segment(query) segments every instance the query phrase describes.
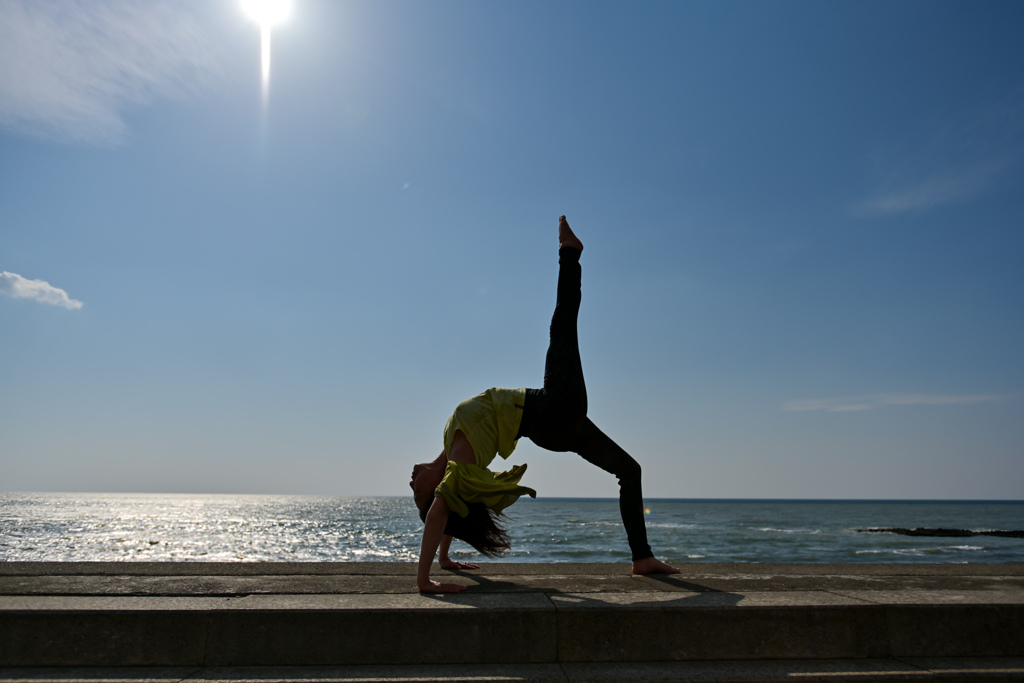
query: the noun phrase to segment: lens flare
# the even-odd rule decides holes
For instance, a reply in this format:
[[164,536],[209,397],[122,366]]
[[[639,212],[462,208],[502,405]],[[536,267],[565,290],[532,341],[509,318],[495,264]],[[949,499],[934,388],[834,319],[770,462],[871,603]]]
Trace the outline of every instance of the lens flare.
[[282,22],[289,16],[291,9],[291,0],[242,0],[241,4],[246,14],[261,26],[261,69],[262,97],[265,106],[268,97],[271,48],[271,30],[274,25]]

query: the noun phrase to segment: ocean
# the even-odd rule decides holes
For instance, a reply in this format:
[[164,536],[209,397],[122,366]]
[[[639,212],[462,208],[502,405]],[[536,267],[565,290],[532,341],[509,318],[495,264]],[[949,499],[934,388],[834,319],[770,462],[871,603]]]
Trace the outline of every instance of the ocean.
[[[410,496],[350,498],[278,495],[54,494],[0,493],[0,561],[416,561],[422,528]],[[646,501],[649,540],[657,555],[672,562],[866,563],[915,562],[1024,562],[1024,538],[977,535],[962,537],[911,536],[863,531],[874,528],[950,528],[980,531],[1024,529],[1024,502],[956,501],[874,501],[650,499]],[[626,562],[630,559],[615,499],[547,498],[521,501],[506,511],[513,545],[505,559],[517,562]],[[462,560],[480,559],[472,548],[455,542],[452,556]]]

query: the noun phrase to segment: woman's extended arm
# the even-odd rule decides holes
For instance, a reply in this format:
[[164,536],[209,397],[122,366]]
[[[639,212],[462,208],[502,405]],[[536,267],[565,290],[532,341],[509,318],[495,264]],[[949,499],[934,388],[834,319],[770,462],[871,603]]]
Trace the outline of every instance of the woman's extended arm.
[[417,582],[420,592],[431,593],[444,593],[459,592],[465,590],[466,586],[458,584],[446,584],[432,581],[429,576],[432,564],[442,538],[450,509],[442,497],[435,497],[427,513],[424,528],[417,577]]

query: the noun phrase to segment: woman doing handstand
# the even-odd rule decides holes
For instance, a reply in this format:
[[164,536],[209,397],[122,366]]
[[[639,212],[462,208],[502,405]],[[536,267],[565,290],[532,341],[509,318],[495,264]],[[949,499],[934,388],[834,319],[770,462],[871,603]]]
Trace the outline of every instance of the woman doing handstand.
[[451,561],[447,554],[453,537],[463,540],[487,556],[499,555],[510,547],[506,531],[496,522],[498,514],[522,495],[536,496],[535,491],[518,484],[527,467],[521,465],[496,475],[486,468],[497,454],[507,459],[523,435],[542,448],[554,451],[572,451],[618,478],[620,490],[619,507],[632,555],[632,573],[679,573],[677,569],[655,558],[647,542],[641,487],[641,468],[637,462],[587,419],[587,398],[578,345],[577,320],[581,297],[581,269],[579,261],[583,247],[563,216],[559,220],[559,268],[556,305],[550,328],[550,342],[546,357],[543,389],[492,389],[460,403],[444,428],[444,449],[435,461],[414,465],[410,484],[424,527],[417,578],[420,592],[459,592],[466,586],[434,582],[429,577],[432,562],[440,547],[440,567],[452,569],[477,569],[478,565]]

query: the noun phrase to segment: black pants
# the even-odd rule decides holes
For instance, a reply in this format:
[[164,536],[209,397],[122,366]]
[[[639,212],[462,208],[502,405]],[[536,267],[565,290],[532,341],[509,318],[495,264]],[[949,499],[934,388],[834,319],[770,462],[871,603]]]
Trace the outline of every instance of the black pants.
[[571,451],[618,478],[620,490],[619,503],[621,516],[634,561],[654,556],[647,541],[641,486],[641,467],[631,456],[596,427],[587,416],[587,396],[578,346],[577,321],[581,297],[581,267],[579,263],[580,251],[569,248],[559,249],[559,269],[556,305],[550,328],[550,341],[546,358],[543,389],[527,389],[519,436],[527,437],[541,448],[560,452]]

